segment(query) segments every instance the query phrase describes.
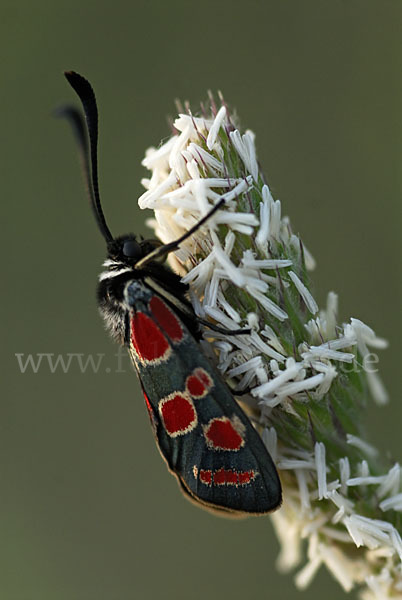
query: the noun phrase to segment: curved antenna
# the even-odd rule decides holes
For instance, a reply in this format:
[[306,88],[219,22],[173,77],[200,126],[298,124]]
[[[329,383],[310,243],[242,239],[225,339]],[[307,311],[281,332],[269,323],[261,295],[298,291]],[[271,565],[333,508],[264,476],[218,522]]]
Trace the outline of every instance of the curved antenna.
[[96,219],[98,222],[98,216],[96,211],[90,171],[89,149],[84,119],[81,112],[77,110],[75,106],[65,105],[56,109],[53,114],[57,117],[67,118],[72,128],[78,146],[79,154],[84,174],[84,179],[92,210],[93,210]]
[[[98,134],[98,113],[95,95],[91,85],[86,79],[77,73],[72,71],[64,72],[65,77],[79,97],[82,103],[86,121],[90,144],[90,157],[92,176],[90,176],[88,148],[82,120],[77,111],[71,108],[64,109],[64,113],[73,125],[79,144],[83,162],[87,186],[92,206],[98,226],[107,243],[111,243],[114,239],[106,223],[101,205],[98,178],[97,152]],[[81,120],[81,125],[77,123]]]

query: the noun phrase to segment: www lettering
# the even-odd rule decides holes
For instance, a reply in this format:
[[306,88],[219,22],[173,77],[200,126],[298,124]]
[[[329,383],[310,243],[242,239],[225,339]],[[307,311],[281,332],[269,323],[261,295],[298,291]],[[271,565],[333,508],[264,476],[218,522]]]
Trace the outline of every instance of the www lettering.
[[28,354],[20,353],[15,354],[20,372],[23,373],[30,372],[35,374],[39,373],[39,369],[46,369],[52,374],[58,372],[67,373],[77,365],[79,370],[83,374],[87,372],[99,373],[103,360],[105,354],[87,355],[80,353],[69,353],[65,354],[45,353]]

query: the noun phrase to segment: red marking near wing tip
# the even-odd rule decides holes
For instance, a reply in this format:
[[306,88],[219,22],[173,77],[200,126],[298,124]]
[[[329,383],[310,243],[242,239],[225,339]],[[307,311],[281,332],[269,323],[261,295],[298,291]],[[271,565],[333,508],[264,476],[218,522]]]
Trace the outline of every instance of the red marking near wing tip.
[[213,418],[209,421],[208,425],[204,426],[204,435],[208,446],[213,449],[218,450],[238,451],[244,444],[244,440],[237,429],[233,425],[231,420],[227,417]]
[[200,398],[204,397],[213,386],[213,381],[206,371],[201,368],[196,368],[193,372],[186,380],[186,388],[187,390],[193,398]]
[[170,347],[167,340],[155,322],[147,315],[141,312],[136,312],[131,319],[131,341],[135,351],[139,357],[145,361],[153,361],[166,360],[170,353]]
[[211,486],[212,484],[212,472],[211,470],[207,470],[201,469],[199,473],[199,477],[200,481],[206,485]]
[[223,468],[213,473],[213,481],[215,485],[246,485],[250,483],[254,480],[257,474],[254,470],[246,471],[241,471],[227,470]]
[[158,323],[163,329],[171,340],[175,342],[180,342],[183,338],[183,331],[180,323],[176,316],[163,300],[156,296],[153,296],[150,301],[149,305],[152,313]]
[[239,484],[242,485],[246,485],[250,483],[255,477],[255,472],[253,471],[245,471],[243,472],[239,472],[238,474],[239,480]]
[[256,477],[258,473],[253,470],[247,471],[238,471],[230,469],[226,469],[222,468],[215,471],[202,469],[198,472],[197,466],[193,466],[193,470],[195,478],[199,473],[199,479],[201,483],[210,486],[215,485],[219,486],[226,485],[242,486],[250,484]]
[[232,470],[227,470],[222,468],[214,472],[213,479],[215,485],[234,485],[238,484],[238,476],[237,472]]
[[163,420],[166,431],[172,437],[186,434],[193,430],[197,423],[197,415],[193,404],[190,398],[184,394],[179,392],[175,392],[160,400],[159,405],[159,410]]

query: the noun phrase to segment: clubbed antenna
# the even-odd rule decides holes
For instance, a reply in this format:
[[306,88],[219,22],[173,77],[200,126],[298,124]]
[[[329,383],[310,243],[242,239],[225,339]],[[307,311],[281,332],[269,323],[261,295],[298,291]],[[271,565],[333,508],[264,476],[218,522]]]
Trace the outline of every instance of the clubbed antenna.
[[82,103],[86,121],[90,144],[89,151],[85,131],[85,126],[81,114],[73,107],[67,107],[58,112],[68,118],[73,127],[78,143],[82,157],[85,177],[92,208],[99,228],[107,243],[111,243],[114,239],[106,223],[101,204],[100,198],[98,178],[97,152],[98,136],[98,113],[95,95],[91,85],[86,79],[77,73],[72,71],[65,72],[65,77],[79,97]]

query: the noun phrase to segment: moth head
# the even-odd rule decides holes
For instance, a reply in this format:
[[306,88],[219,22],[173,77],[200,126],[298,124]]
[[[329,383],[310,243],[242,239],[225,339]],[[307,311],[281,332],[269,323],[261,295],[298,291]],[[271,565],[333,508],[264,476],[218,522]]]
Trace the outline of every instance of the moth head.
[[[125,265],[134,267],[141,260],[163,244],[158,240],[154,239],[145,240],[143,239],[138,240],[134,234],[127,234],[113,239],[108,245],[108,258],[114,261],[121,263]],[[165,260],[163,256],[161,260]]]

